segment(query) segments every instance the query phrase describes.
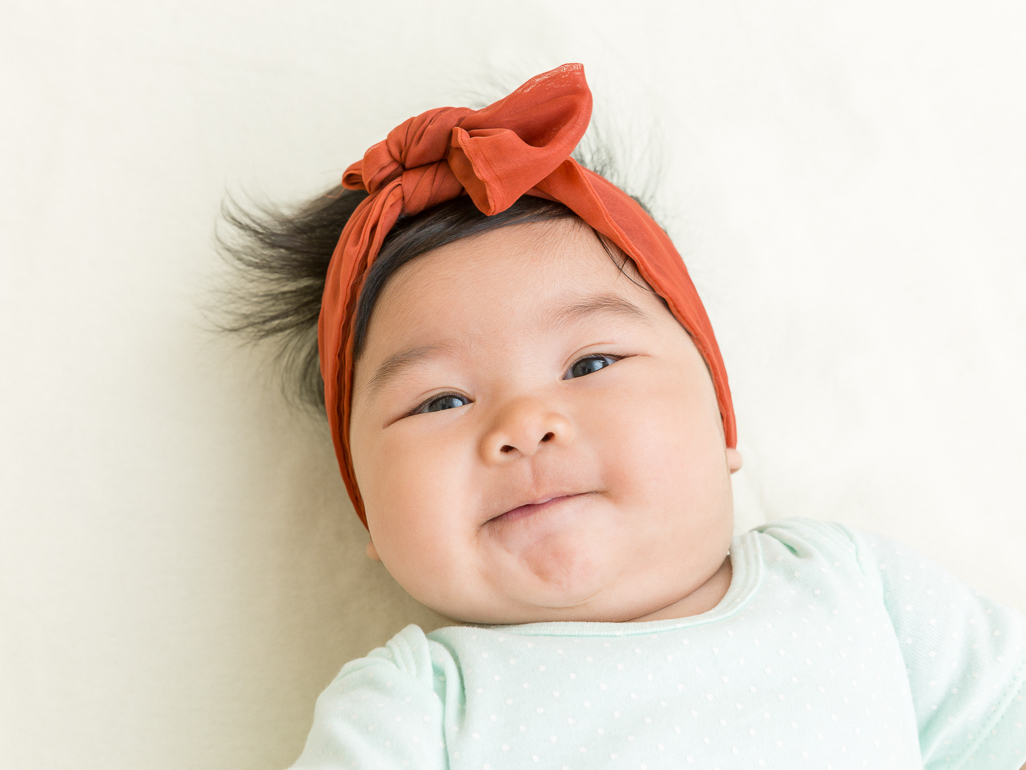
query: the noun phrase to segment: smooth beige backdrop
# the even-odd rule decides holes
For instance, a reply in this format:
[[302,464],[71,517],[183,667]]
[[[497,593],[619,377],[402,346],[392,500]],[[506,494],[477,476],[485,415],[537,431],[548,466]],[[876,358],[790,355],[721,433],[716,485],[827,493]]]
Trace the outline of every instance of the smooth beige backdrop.
[[266,350],[242,351],[208,331],[200,311],[221,271],[211,243],[219,204],[226,189],[287,201],[318,193],[394,124],[428,107],[485,97],[567,60],[585,63],[601,123],[626,146],[623,156],[639,186],[653,185],[657,212],[687,259],[717,328],[734,389],[745,468],[736,478],[740,528],[792,514],[838,520],[900,538],[1000,600],[1026,611],[1026,506],[1023,501],[1026,364],[1026,150],[1026,10],[1017,2],[566,2],[200,2],[196,0],[6,2],[0,8],[0,420],[0,768],[284,769],[297,757],[310,724],[314,699],[345,661],[381,643],[408,622],[439,624],[363,555],[364,533],[348,507],[323,424],[288,411],[275,388]]

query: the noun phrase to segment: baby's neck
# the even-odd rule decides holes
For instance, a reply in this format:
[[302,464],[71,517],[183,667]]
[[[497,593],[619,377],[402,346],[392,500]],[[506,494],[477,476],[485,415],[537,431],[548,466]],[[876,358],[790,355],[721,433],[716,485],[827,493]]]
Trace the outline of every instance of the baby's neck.
[[719,568],[708,580],[693,592],[673,603],[653,612],[627,622],[638,622],[689,617],[701,614],[710,611],[720,603],[730,587],[732,576],[732,567],[729,554]]

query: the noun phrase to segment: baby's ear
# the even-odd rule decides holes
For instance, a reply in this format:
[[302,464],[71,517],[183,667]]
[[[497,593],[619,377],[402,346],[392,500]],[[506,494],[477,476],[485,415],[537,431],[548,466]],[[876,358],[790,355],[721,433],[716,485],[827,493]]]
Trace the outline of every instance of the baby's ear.
[[743,461],[741,454],[734,448],[726,448],[726,456],[729,470],[731,474],[735,473],[742,467]]
[[366,550],[368,557],[374,561],[381,562],[381,559],[374,545],[372,540],[367,542]]

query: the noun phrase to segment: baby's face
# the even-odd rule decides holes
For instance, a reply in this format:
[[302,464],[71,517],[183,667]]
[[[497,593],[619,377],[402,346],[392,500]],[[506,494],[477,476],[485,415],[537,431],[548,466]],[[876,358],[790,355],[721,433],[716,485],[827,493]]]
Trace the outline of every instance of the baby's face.
[[713,386],[705,364],[686,332],[628,264],[623,272],[610,258],[592,231],[572,219],[511,226],[441,247],[400,268],[380,295],[355,373],[350,442],[372,542],[368,548],[412,597],[447,617],[471,623],[504,624],[557,620],[622,621],[680,616],[710,609],[694,603],[729,576],[728,551],[733,523],[730,472],[740,466],[740,456],[725,447]]

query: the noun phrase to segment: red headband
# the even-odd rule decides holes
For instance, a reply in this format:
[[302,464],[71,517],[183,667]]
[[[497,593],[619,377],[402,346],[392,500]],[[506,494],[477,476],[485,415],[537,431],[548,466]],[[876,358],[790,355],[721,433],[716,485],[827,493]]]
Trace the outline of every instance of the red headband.
[[581,64],[567,64],[533,78],[510,95],[481,110],[446,107],[431,110],[404,122],[345,171],[342,183],[345,188],[366,190],[369,194],[346,223],[329,265],[319,321],[319,351],[329,423],[342,476],[359,518],[367,524],[349,449],[349,423],[352,389],[354,332],[357,303],[367,272],[400,214],[412,215],[466,193],[483,213],[490,216],[506,209],[524,194],[562,202],[595,230],[611,240],[630,257],[647,283],[667,302],[674,315],[690,334],[711,371],[728,447],[736,446],[736,430],[727,377],[708,317],[680,257],[667,235],[628,194],[569,158],[589,124],[592,102]]

